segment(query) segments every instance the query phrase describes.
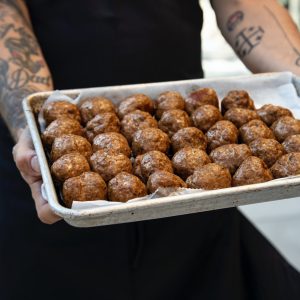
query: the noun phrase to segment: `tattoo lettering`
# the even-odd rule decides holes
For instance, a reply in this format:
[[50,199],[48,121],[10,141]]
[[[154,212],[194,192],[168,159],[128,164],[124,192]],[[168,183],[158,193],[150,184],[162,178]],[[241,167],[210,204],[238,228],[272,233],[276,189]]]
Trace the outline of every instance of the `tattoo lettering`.
[[295,53],[297,57],[295,61],[295,65],[299,67],[300,67],[300,52],[293,44],[285,32],[279,21],[274,13],[265,5],[264,6],[264,7],[268,12],[277,24],[280,29],[282,32],[286,40],[289,44],[291,48],[292,48],[294,53]]
[[244,13],[241,11],[237,11],[231,15],[228,20],[226,26],[228,31],[233,31],[236,27],[237,26],[243,21],[244,17]]
[[28,82],[28,76],[27,72],[23,69],[18,69],[12,73],[10,78],[7,78],[7,85],[11,90],[16,89],[18,89],[24,87]]
[[264,31],[260,26],[256,27],[252,26],[248,28],[245,28],[240,32],[237,34],[235,42],[235,50],[238,55],[242,58],[249,54],[261,41],[263,37],[265,32]]
[[7,86],[11,89],[15,89],[22,88],[28,84],[29,83],[41,84],[43,85],[50,86],[51,82],[51,80],[50,76],[44,77],[45,76],[40,76],[33,74],[28,73],[26,70],[22,69],[18,69],[14,71],[13,71],[11,75],[12,76],[8,76],[7,81]]

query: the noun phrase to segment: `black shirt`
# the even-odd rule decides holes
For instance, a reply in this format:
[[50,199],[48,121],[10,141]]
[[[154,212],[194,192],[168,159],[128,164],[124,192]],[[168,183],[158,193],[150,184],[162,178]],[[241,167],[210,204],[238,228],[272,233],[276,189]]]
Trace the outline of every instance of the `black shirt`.
[[60,0],[27,0],[28,5],[34,29],[52,73],[56,88],[76,88],[123,84],[152,82],[195,78],[199,78],[203,75],[201,67],[200,33],[202,25],[202,13],[197,0],[165,0],[157,1],[145,0],[141,1],[135,0],[128,1],[124,0],[76,0],[72,1]]
[[[28,186],[23,182],[12,160],[11,149],[13,144],[4,125],[0,125],[0,300],[99,299],[103,300],[128,299],[146,300],[219,299],[299,299],[299,276],[255,229],[236,209],[229,209],[177,217],[141,222],[84,229],[73,228],[62,221],[50,226],[38,222],[35,209]],[[61,89],[196,78],[202,77],[200,42],[200,31],[202,24],[202,14],[197,0],[68,0],[27,0],[34,29],[52,73],[55,87]]]

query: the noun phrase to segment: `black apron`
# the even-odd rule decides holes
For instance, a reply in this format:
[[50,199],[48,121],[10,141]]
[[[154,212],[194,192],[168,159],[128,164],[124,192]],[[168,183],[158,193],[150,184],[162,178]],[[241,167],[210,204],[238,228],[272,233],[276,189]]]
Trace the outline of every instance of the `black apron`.
[[[85,229],[73,228],[62,221],[50,226],[43,224],[38,220],[29,189],[22,180],[12,160],[11,152],[13,144],[4,125],[0,123],[0,300],[99,299],[103,300],[128,299],[153,300],[180,299],[300,299],[300,277],[249,222],[235,209],[230,209],[142,222]],[[34,28],[53,76],[55,87],[60,89],[199,78],[203,76],[200,61],[200,34],[202,23],[202,15],[197,0],[163,0],[157,1],[143,0],[78,0],[74,1],[60,0],[27,0]]]

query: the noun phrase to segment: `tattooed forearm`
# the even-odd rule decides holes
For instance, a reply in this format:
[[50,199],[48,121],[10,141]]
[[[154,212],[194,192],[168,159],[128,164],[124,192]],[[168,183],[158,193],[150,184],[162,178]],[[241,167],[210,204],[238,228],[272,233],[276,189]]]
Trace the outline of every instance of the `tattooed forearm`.
[[[40,49],[34,36],[29,27],[25,26],[21,17],[18,20],[7,7],[7,14],[0,16],[0,106],[0,112],[2,117],[8,126],[15,139],[19,130],[25,127],[25,121],[22,109],[21,101],[27,95],[39,90],[47,90],[52,88],[52,80],[46,64],[42,56]],[[17,1],[0,1],[0,5],[4,3],[17,3]]]
[[[243,58],[251,52],[255,47],[259,45],[266,31],[260,26],[250,26],[252,27],[243,28],[235,37],[234,48],[239,57]],[[295,47],[279,20],[269,7],[263,4],[263,7],[275,22],[282,34],[284,38],[295,54],[296,56],[294,64],[300,68],[300,51]],[[241,26],[244,19],[244,13],[241,11],[237,11],[231,14],[226,23],[226,28],[229,32],[233,32],[240,24]]]
[[256,27],[252,26],[248,28],[245,28],[236,35],[235,39],[235,43],[234,45],[236,53],[242,58],[249,54],[255,47],[259,45],[264,35],[265,32],[260,26]]
[[[242,29],[235,37],[234,45],[234,49],[238,56],[242,58],[249,54],[255,47],[259,45],[264,35],[265,31],[261,26],[251,26]],[[241,24],[244,18],[244,13],[241,11],[235,11],[228,19],[226,25],[227,30],[231,32],[235,30],[237,26]]]
[[272,0],[266,0],[262,1],[256,0],[230,0],[220,1],[213,1],[213,5],[216,15],[218,25],[223,35],[227,41],[237,53],[247,68],[254,73],[289,71],[294,73],[300,76],[300,33],[288,12],[278,1]]
[[265,5],[264,6],[265,10],[267,11],[274,20],[281,31],[284,37],[290,46],[293,50],[297,57],[295,61],[295,66],[296,64],[299,68],[300,66],[300,52],[293,44],[286,33],[275,14]]

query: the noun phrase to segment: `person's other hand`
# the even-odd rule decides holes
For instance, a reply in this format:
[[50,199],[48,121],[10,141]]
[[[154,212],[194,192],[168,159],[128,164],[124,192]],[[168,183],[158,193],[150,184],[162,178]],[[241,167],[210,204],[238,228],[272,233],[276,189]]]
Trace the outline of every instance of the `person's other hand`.
[[34,200],[38,216],[41,221],[46,224],[53,224],[62,218],[53,213],[47,201],[42,197],[41,190],[42,179],[39,165],[36,153],[33,147],[32,140],[28,128],[26,128],[20,133],[19,138],[17,143],[13,149],[13,154],[14,160],[23,178],[29,186],[31,190],[32,196]]

